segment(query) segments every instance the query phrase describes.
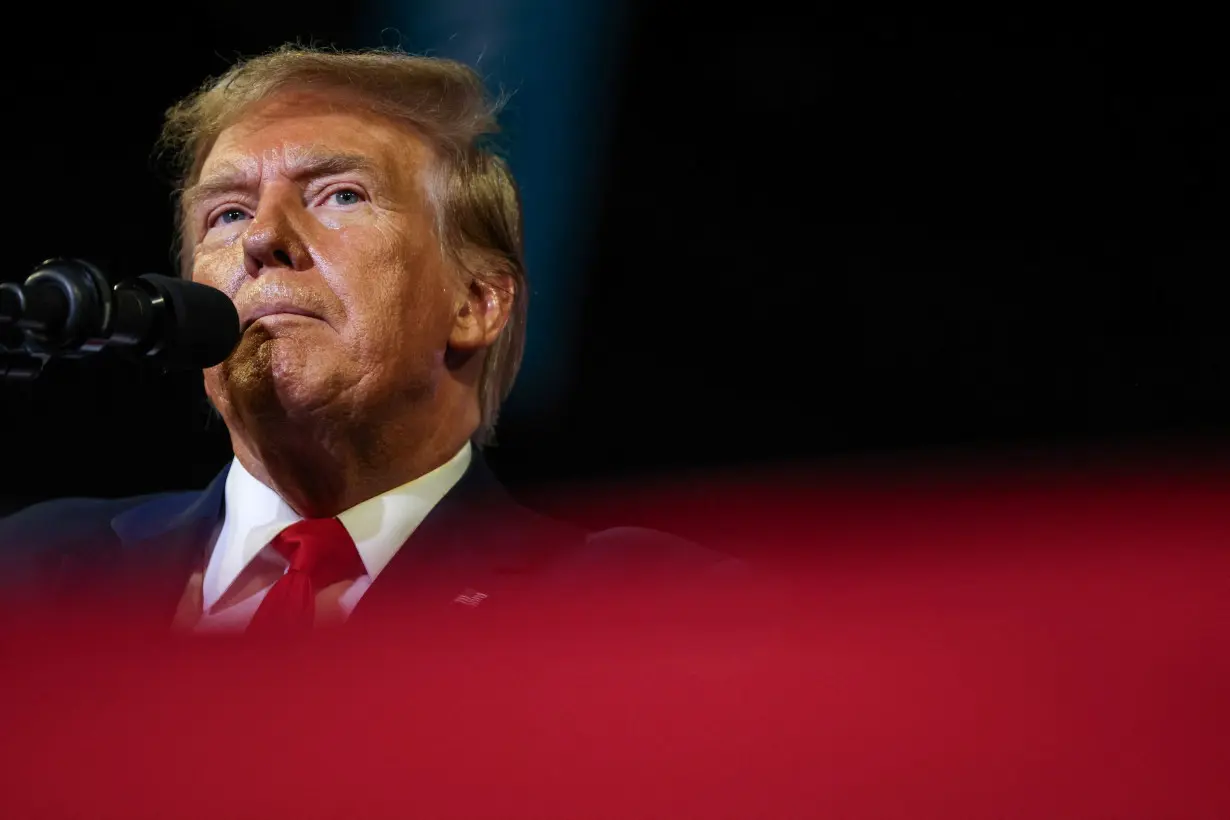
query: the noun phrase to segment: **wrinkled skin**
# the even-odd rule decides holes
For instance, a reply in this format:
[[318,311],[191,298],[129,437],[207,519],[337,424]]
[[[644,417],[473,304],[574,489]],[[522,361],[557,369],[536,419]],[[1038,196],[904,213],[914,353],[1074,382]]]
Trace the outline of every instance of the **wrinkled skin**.
[[233,355],[205,373],[206,392],[227,424],[236,456],[253,475],[279,492],[300,514],[311,517],[332,515],[433,469],[456,453],[479,425],[477,382],[484,352],[508,320],[508,299],[500,290],[465,278],[440,249],[427,182],[433,156],[430,146],[407,126],[365,110],[363,101],[341,91],[283,91],[253,107],[219,136],[203,165],[198,184],[185,192],[186,232],[192,251],[192,279],[227,292],[240,312],[244,335]]

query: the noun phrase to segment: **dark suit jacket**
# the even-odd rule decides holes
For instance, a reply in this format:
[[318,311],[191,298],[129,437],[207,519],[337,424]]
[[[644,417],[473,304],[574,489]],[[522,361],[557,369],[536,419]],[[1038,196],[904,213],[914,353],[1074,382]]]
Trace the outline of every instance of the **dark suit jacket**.
[[[467,609],[486,612],[551,602],[637,582],[689,586],[692,581],[741,572],[739,561],[661,532],[629,527],[592,532],[536,514],[514,502],[477,454],[464,476],[426,518],[359,603],[349,622],[405,611],[440,614]],[[226,468],[203,491],[175,492],[112,500],[72,499],[43,502],[0,520],[0,606],[11,605],[17,610],[47,602],[57,607],[105,601],[109,612],[126,607],[150,624],[170,624],[192,573],[201,567],[223,516]]]

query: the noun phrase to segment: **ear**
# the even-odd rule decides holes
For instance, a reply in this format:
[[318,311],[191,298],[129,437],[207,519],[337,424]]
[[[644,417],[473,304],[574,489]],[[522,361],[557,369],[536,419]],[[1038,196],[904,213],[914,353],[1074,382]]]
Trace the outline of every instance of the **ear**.
[[510,318],[517,284],[510,275],[499,274],[480,279],[476,277],[471,279],[459,302],[449,342],[450,348],[459,351],[474,351],[488,347],[495,342]]

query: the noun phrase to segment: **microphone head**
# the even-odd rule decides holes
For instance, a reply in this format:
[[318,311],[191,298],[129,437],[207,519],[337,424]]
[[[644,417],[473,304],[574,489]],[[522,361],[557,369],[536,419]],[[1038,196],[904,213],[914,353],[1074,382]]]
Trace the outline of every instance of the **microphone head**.
[[161,339],[149,353],[168,370],[204,369],[218,364],[225,360],[236,347],[241,337],[240,320],[234,304],[226,294],[210,286],[156,274],[146,274],[139,277],[143,290],[155,297],[156,309],[163,314],[159,323]]

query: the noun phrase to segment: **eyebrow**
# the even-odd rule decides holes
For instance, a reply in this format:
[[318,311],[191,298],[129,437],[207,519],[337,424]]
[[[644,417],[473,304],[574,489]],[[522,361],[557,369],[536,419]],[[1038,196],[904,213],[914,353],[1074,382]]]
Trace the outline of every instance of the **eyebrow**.
[[[347,173],[360,172],[383,181],[384,175],[370,158],[359,154],[303,153],[288,161],[287,176],[297,181]],[[184,190],[182,200],[185,211],[195,210],[203,201],[235,191],[253,187],[254,180],[250,164],[226,163],[220,170]]]

